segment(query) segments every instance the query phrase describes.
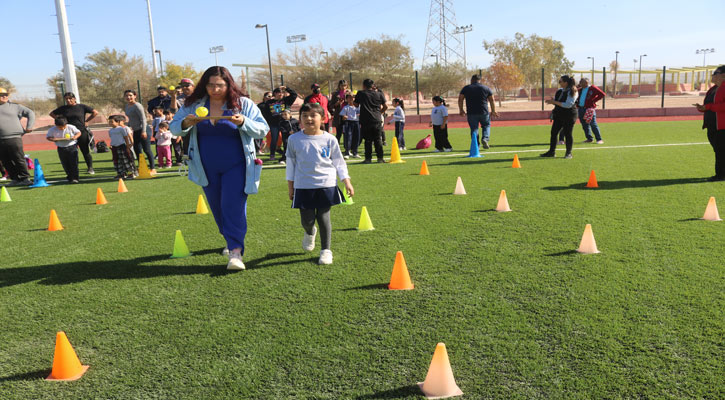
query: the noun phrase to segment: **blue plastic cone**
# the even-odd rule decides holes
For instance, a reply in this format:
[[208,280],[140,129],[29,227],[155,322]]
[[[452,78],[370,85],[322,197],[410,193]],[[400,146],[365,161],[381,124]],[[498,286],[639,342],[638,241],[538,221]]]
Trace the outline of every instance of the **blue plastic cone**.
[[41,187],[46,187],[51,185],[46,182],[43,171],[38,159],[36,158],[34,161],[34,181],[32,186],[28,186],[32,188]]
[[480,153],[478,145],[478,138],[477,134],[473,134],[472,136],[469,154],[467,157],[474,158],[478,158],[483,157]]

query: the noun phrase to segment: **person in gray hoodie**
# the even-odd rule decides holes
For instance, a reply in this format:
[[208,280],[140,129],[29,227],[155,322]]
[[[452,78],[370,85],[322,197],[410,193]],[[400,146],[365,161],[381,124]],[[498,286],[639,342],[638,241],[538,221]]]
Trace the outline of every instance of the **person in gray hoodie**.
[[[26,107],[9,101],[9,92],[4,88],[0,88],[0,161],[7,170],[13,182],[9,185],[20,185],[27,186],[31,184],[27,167],[24,157],[24,152],[22,140],[23,135],[32,131],[35,120],[35,115],[33,111]],[[25,128],[22,127],[21,120],[24,116],[27,120]]]

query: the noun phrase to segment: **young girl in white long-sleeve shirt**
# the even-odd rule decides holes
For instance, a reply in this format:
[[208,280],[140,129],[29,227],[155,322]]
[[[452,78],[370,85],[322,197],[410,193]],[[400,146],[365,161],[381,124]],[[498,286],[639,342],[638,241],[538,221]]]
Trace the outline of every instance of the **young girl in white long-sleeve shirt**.
[[401,99],[395,98],[392,103],[395,108],[392,121],[395,125],[395,136],[397,139],[399,150],[406,150],[405,144],[404,133],[405,122],[404,101]]

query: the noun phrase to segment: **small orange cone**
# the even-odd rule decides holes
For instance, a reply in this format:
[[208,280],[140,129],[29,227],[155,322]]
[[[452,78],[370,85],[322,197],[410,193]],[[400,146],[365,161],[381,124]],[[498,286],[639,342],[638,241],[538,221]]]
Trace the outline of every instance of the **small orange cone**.
[[48,231],[56,231],[63,230],[63,227],[60,222],[55,210],[53,208],[50,213],[50,215]]
[[585,254],[590,254],[601,253],[597,248],[596,242],[594,238],[592,229],[590,224],[586,224],[584,232],[577,252]]
[[97,188],[96,200],[96,204],[99,205],[103,205],[108,203],[107,198],[106,200],[105,196],[102,191],[101,188]]
[[414,289],[414,285],[412,284],[404,257],[402,251],[397,251],[395,261],[392,273],[390,282],[388,286],[389,290],[410,290]]
[[588,181],[586,185],[587,188],[598,188],[598,184],[594,170],[591,170],[590,176]]
[[517,154],[515,154],[512,165],[512,168],[521,168],[521,165]]
[[424,160],[422,163],[419,175],[430,175],[427,165],[426,161]]
[[455,189],[453,194],[456,195],[465,195],[467,194],[463,185],[461,177],[458,177],[457,180]]
[[456,383],[444,343],[438,343],[431,361],[425,381],[418,384],[425,396],[429,399],[440,399],[463,395],[463,393]]
[[124,179],[119,179],[118,188],[118,193],[124,193],[128,192],[128,190],[123,180]]
[[705,213],[702,219],[712,221],[721,221],[717,207],[716,202],[714,197],[710,197],[706,209]]
[[87,370],[89,366],[81,364],[74,350],[63,331],[57,332],[55,350],[51,374],[45,380],[72,381],[79,379]]
[[500,195],[497,206],[495,210],[499,212],[508,212],[512,211],[509,205],[506,194],[505,190],[501,190]]

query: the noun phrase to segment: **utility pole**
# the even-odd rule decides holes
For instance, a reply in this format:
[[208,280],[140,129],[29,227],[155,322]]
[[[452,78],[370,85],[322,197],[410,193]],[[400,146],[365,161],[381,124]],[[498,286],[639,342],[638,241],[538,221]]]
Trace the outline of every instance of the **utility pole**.
[[155,77],[159,78],[158,68],[156,60],[156,53],[154,37],[152,19],[150,0],[146,0],[147,4],[148,16],[150,35],[152,57],[153,73]]
[[80,96],[77,83],[75,67],[73,57],[70,37],[68,27],[64,0],[55,0],[58,28],[63,64],[65,84],[69,91],[74,93],[78,102],[80,103]]

